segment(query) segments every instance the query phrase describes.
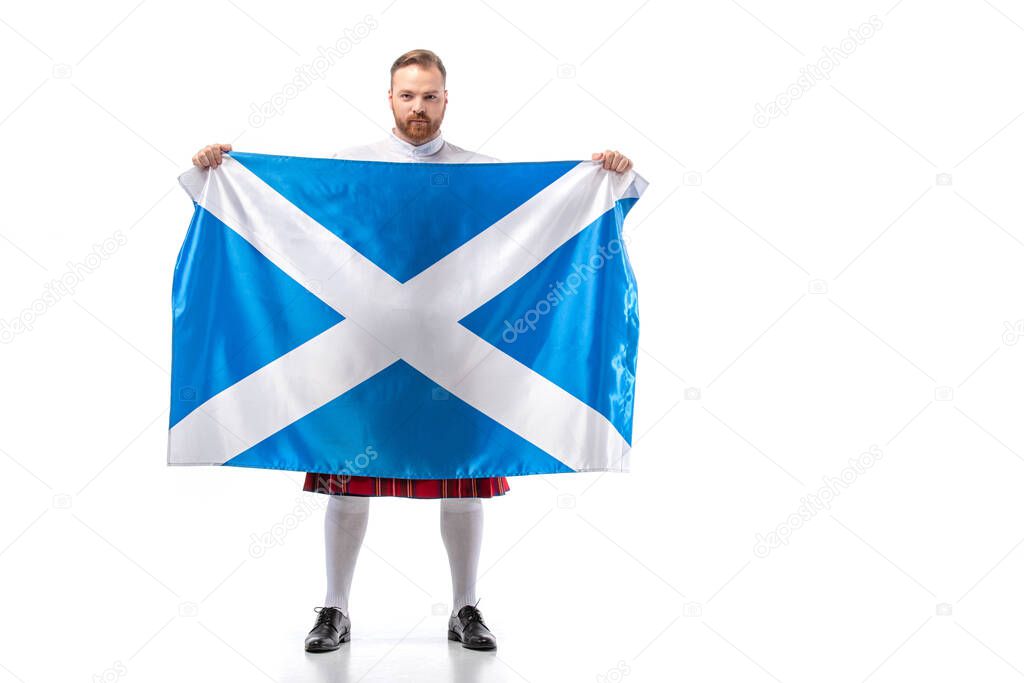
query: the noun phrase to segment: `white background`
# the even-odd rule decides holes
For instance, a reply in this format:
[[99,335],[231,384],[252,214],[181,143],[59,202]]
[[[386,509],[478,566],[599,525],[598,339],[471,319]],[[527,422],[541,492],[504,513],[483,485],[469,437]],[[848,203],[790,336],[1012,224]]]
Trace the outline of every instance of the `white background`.
[[[1020,205],[1024,8],[1007,0],[860,3],[484,2],[129,2],[4,4],[0,10],[0,188],[0,329],[8,329],[0,349],[0,681],[328,680],[701,681],[1015,681],[1023,677],[1024,441],[1021,371],[1024,366],[1024,213]],[[392,123],[385,98],[390,61],[415,46],[437,50],[448,66],[449,109],[442,130],[453,143],[510,161],[586,158],[604,147],[626,152],[652,186],[629,217],[630,253],[640,284],[641,353],[633,473],[513,478],[509,495],[486,502],[479,607],[500,641],[497,653],[472,653],[444,639],[450,587],[435,501],[375,499],[352,598],[353,642],[334,653],[311,656],[301,646],[324,592],[322,496],[301,492],[302,472],[166,467],[171,272],[193,208],[175,178],[204,143],[231,142],[241,151],[318,156],[382,137]],[[313,84],[264,121],[251,121],[251,109],[279,94],[296,72],[370,16],[376,26]],[[791,518],[802,502],[874,446],[881,455],[808,519]],[[793,85],[798,96],[783,116],[755,123],[754,113]],[[846,45],[829,78],[798,82],[804,68]],[[759,557],[757,537],[788,527],[788,542]],[[78,269],[105,239],[125,241],[91,270]],[[40,304],[50,282],[71,280],[74,291]],[[844,40],[874,15],[880,27],[859,43]],[[273,546],[252,539],[284,530]],[[31,330],[9,332],[17,319],[31,320]]]

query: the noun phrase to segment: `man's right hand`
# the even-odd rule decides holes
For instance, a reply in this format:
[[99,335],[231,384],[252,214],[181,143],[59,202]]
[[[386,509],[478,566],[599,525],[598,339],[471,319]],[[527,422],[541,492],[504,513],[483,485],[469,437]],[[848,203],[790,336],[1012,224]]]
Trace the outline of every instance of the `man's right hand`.
[[222,156],[224,152],[231,151],[232,148],[230,144],[213,144],[205,147],[200,150],[191,158],[194,165],[200,168],[215,168],[222,163]]

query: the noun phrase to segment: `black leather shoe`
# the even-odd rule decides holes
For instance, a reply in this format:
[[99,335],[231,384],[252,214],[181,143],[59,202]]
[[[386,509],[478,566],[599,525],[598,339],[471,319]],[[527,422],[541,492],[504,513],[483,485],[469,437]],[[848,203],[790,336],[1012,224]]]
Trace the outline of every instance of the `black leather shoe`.
[[475,605],[465,605],[458,611],[457,615],[450,618],[448,630],[448,639],[461,642],[465,648],[479,650],[489,650],[496,649],[496,639],[484,622],[481,614]]
[[349,617],[336,607],[315,607],[314,611],[319,612],[316,623],[305,639],[305,651],[310,652],[324,652],[336,650],[341,644],[350,640],[350,630],[351,626]]

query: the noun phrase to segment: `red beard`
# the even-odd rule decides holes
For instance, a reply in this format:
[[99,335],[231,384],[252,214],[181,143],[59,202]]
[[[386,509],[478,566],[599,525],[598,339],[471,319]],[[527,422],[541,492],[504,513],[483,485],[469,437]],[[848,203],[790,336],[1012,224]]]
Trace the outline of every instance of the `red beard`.
[[[418,142],[427,140],[433,137],[439,128],[439,123],[426,118],[408,119],[400,119],[396,117],[396,125],[403,134],[408,138]],[[414,123],[414,121],[423,121],[423,123]]]

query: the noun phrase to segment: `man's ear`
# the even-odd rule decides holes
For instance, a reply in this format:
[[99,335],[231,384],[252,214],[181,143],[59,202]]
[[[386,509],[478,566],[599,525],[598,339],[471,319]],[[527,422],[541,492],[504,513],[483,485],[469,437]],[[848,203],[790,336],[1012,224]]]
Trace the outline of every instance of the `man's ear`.
[[444,92],[444,100],[446,106],[448,103],[448,92],[446,89],[442,92]]

